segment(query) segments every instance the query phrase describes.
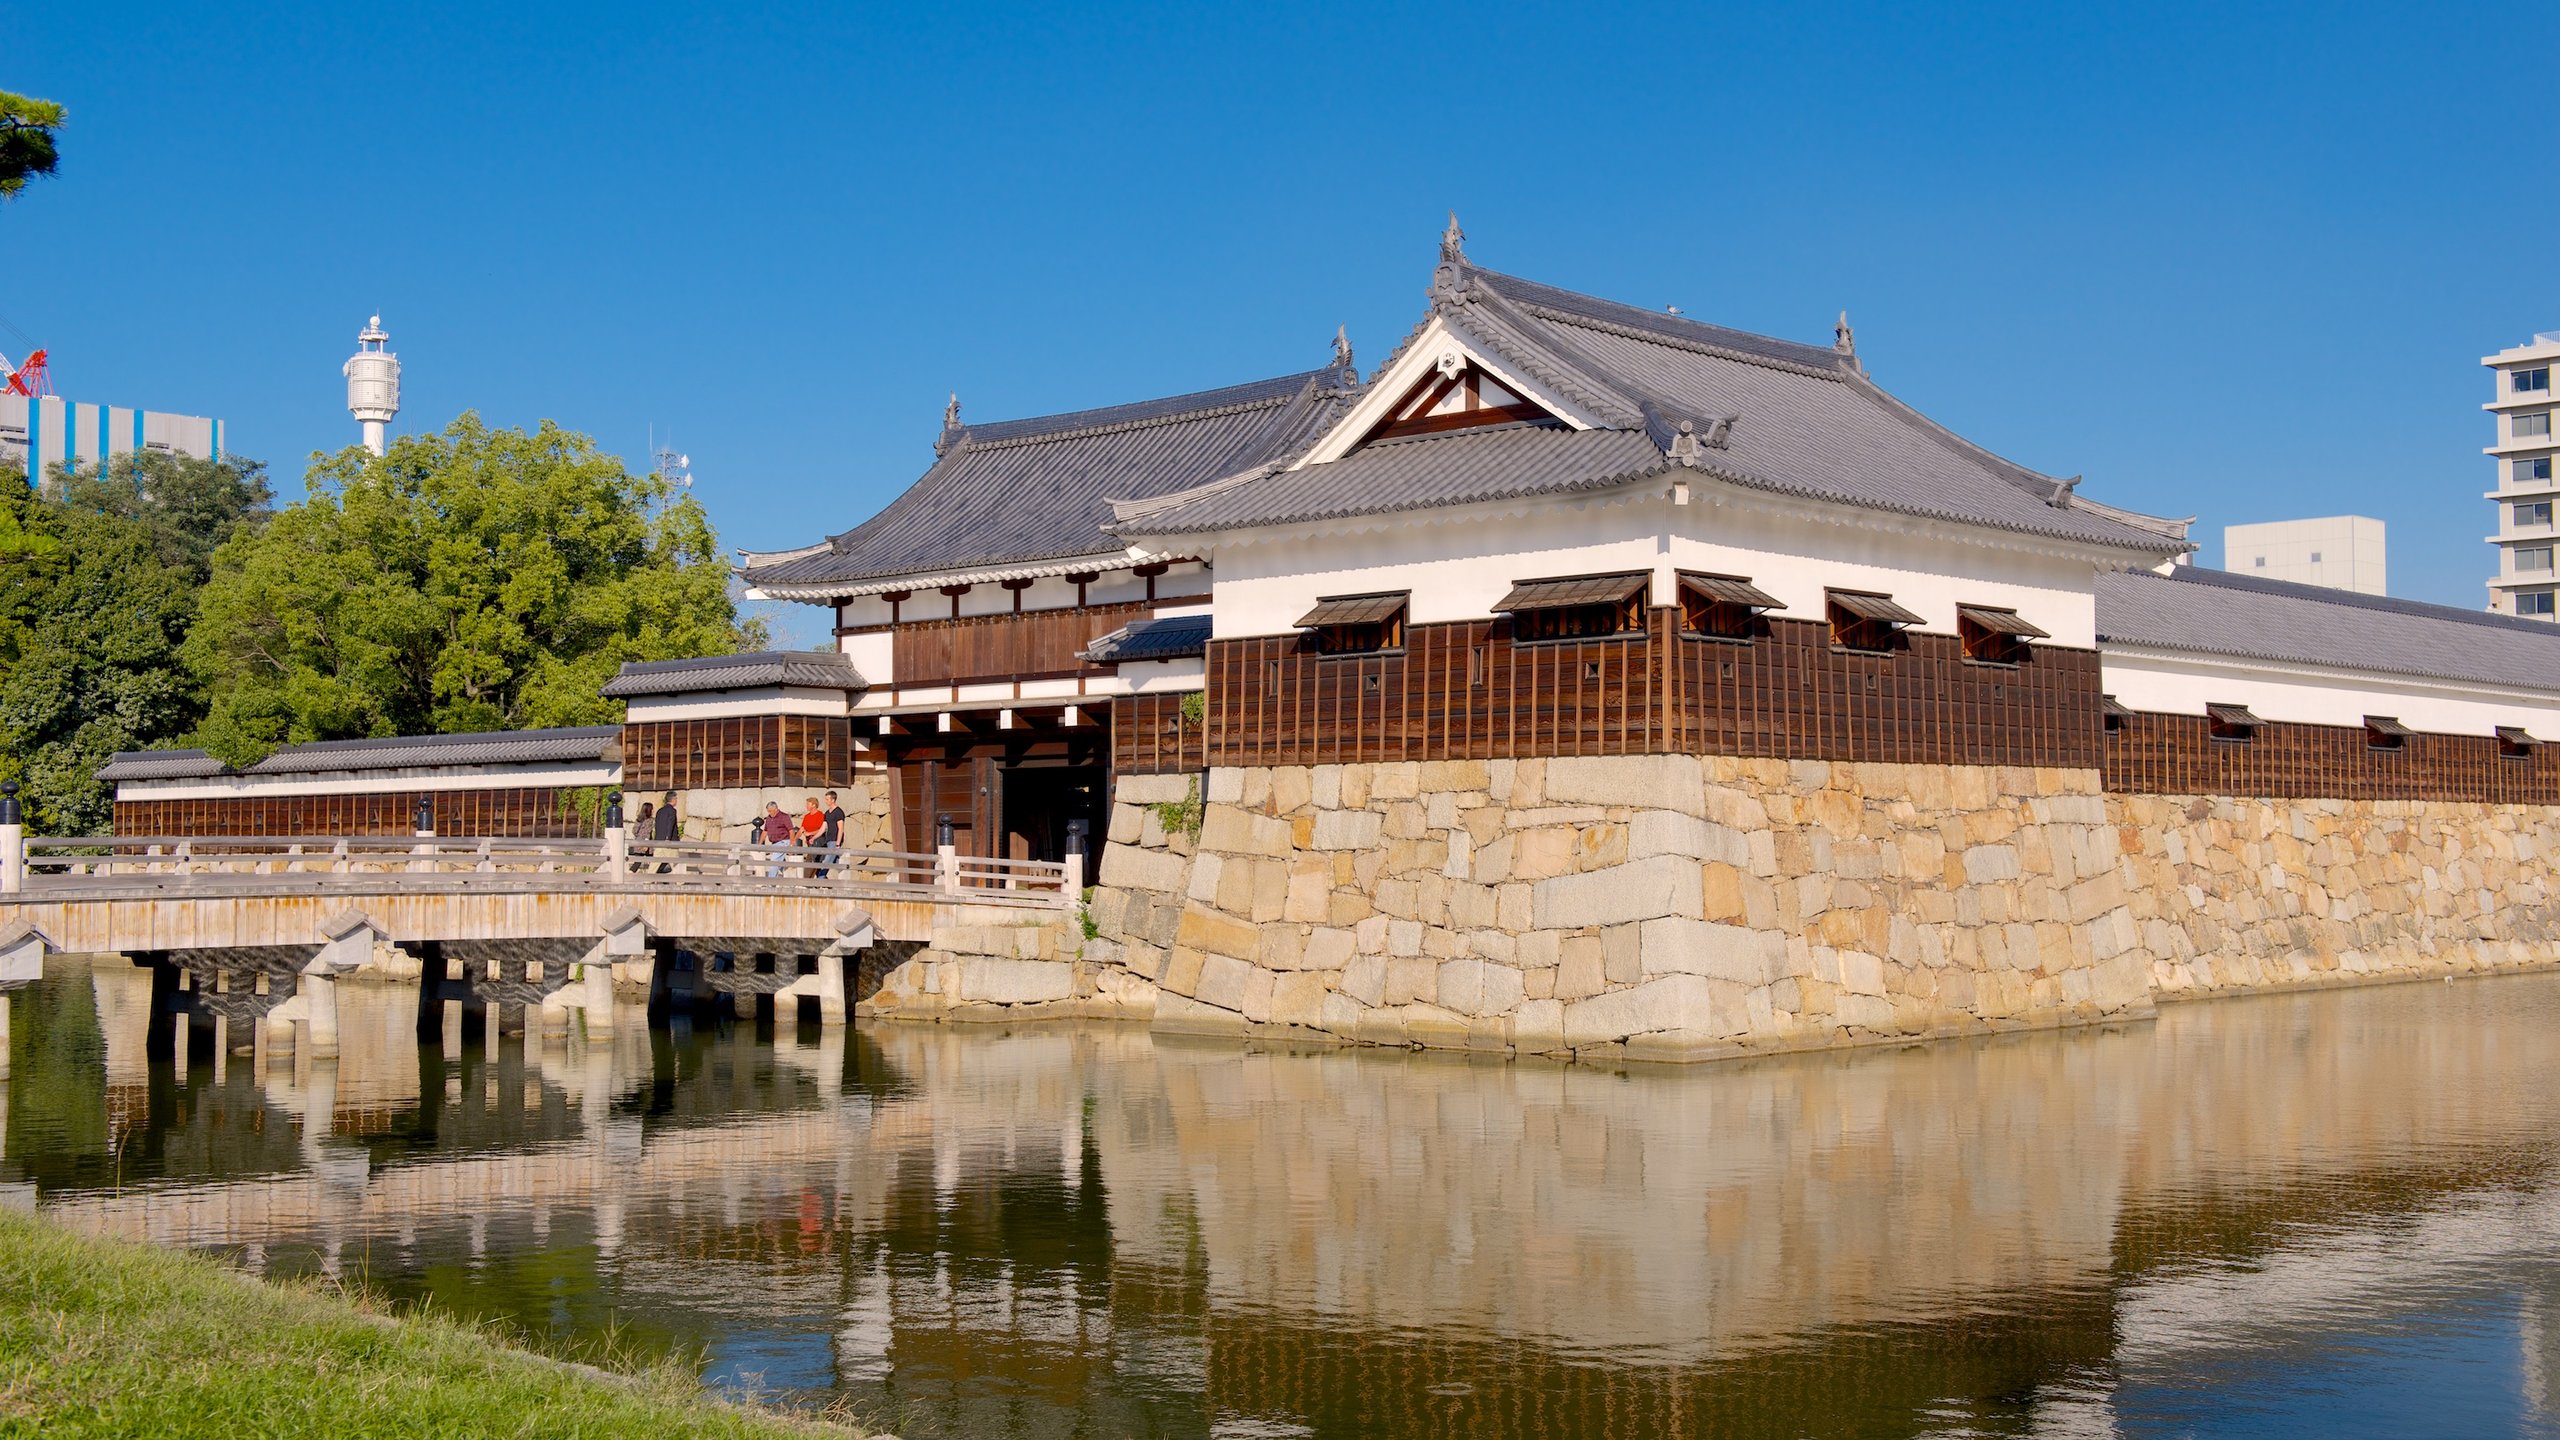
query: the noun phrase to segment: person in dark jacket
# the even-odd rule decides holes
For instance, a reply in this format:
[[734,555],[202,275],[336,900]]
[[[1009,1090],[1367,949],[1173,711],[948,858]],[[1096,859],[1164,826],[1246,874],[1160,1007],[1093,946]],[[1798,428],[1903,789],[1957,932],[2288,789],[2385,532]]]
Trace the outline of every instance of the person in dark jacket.
[[823,827],[818,843],[828,851],[829,867],[819,873],[841,873],[844,868],[842,854],[844,827],[847,818],[836,792],[830,790],[824,793]]
[[[651,819],[651,836],[654,840],[671,842],[681,840],[681,818],[676,806],[674,791],[666,792]],[[657,873],[669,873],[672,861],[663,857],[657,867]]]

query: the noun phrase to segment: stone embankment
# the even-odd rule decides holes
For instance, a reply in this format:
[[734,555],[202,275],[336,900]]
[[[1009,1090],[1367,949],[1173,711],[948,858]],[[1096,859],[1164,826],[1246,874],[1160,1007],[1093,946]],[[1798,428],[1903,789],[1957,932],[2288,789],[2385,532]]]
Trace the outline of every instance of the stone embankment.
[[2560,899],[2551,864],[2560,853],[2560,810],[2426,801],[2287,800],[2119,795],[2107,799],[2126,855],[2126,888],[2146,944],[2155,956],[2152,984],[2160,998],[2510,970],[2551,965],[2560,952]]
[[952,929],[889,974],[864,1013],[978,1019],[1102,1016],[1150,1019],[1158,1029],[1271,1034],[1589,1058],[1678,1059],[2138,1018],[2169,997],[2549,965],[2560,925],[2548,861],[2560,851],[2560,812],[2436,803],[2106,796],[2094,770],[1788,762],[1719,757],[1614,757],[1229,769],[1189,776],[1122,776],[1097,887],[1082,915],[1039,926]]

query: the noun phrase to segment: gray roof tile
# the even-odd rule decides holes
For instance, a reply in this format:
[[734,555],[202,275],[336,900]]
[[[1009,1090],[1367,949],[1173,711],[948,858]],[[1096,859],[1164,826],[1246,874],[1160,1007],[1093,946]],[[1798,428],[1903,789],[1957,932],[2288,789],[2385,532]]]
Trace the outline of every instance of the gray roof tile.
[[2560,692],[2560,627],[2540,621],[2182,566],[2166,577],[2146,571],[2102,574],[2097,584],[2097,633],[2101,645],[2135,646]]
[[1366,445],[1329,464],[1242,472],[1152,505],[1119,507],[1114,534],[1143,537],[1397,511],[1613,485],[1665,469],[1683,422],[1703,439],[1687,459],[1705,474],[1747,489],[2161,555],[2185,549],[2180,525],[2081,501],[2066,482],[2028,470],[1957,437],[1877,388],[1847,353],[1710,326],[1460,264],[1435,289],[1435,311],[1601,428],[1569,437],[1488,439],[1489,432],[1459,431]]
[[752,654],[652,662],[626,662],[600,693],[609,698],[676,695],[709,691],[788,686],[860,691],[868,685],[848,656],[832,651],[769,651]]
[[1341,409],[1345,372],[1330,367],[1225,388],[1068,414],[967,426],[946,433],[934,466],[878,515],[811,552],[747,566],[747,582],[777,593],[806,592],[809,587],[1115,552],[1121,547],[1102,532],[1113,498],[1146,497],[1183,489],[1304,448]]
[[1211,487],[1148,507],[1123,506],[1116,533],[1157,536],[1377,514],[1490,500],[1608,488],[1668,467],[1662,451],[1640,432],[1611,430],[1573,431],[1557,426],[1521,424],[1372,443],[1333,463],[1255,473],[1236,483]]
[[267,774],[441,766],[553,763],[603,760],[617,747],[622,727],[602,726],[313,742],[284,748],[247,769],[246,774]]
[[212,777],[225,773],[227,767],[201,749],[173,749],[133,752],[116,752],[108,763],[96,772],[96,777],[107,781]]
[[96,775],[106,781],[212,777],[230,774],[273,775],[384,769],[598,761],[610,758],[618,746],[621,726],[603,726],[425,736],[369,738],[307,743],[284,748],[242,771],[234,771],[199,750],[119,752]]

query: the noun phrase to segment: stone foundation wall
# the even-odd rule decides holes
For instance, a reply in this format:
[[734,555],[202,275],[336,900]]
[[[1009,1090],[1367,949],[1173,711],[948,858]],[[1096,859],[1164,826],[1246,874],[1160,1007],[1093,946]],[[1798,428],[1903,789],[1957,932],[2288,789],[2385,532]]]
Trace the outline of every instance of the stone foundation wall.
[[1100,937],[1084,946],[1087,962],[1155,983],[1158,1028],[1290,1027],[1357,1041],[1664,1059],[2146,1014],[2154,965],[2126,897],[2117,838],[2094,770],[1847,764],[1675,756],[1226,769],[1211,771],[1196,834],[1181,828],[1185,776],[1122,777],[1091,917]]
[[2128,894],[2146,945],[2154,955],[2152,986],[2161,997],[2481,972],[2551,964],[2560,954],[2560,888],[2555,888],[2551,860],[2560,854],[2560,809],[2408,800],[2324,800],[2112,795],[2106,801],[2125,853]]
[[[675,793],[684,838],[691,841],[738,841],[748,839],[747,822],[761,816],[767,801],[779,803],[796,824],[807,799],[814,795],[823,800],[824,790],[834,788],[847,815],[845,845],[852,849],[890,850],[900,848],[893,843],[888,779],[868,773],[852,781],[831,786],[800,785],[754,789],[679,789]],[[664,791],[634,791],[625,796],[625,814],[636,815],[642,802],[661,803]]]
[[1344,1041],[1607,1058],[1678,1059],[2142,1017],[2159,998],[2521,968],[2560,960],[2560,810],[2443,803],[2103,795],[2091,770],[1789,762],[1718,757],[1615,757],[1212,770],[1196,803],[1192,776],[1121,776],[1098,886],[1083,913],[1035,926],[987,925],[958,909],[927,948],[889,972],[863,1013],[939,1020],[1102,1016],[1149,1019],[1161,1030],[1318,1035]]
[[1154,1014],[1155,987],[1116,967],[1085,958],[1079,918],[1073,913],[1035,922],[990,922],[984,909],[954,907],[937,915],[929,945],[889,962],[876,987],[858,1001],[855,1013],[866,1017],[958,1021],[1003,1021],[1056,1018],[1149,1018]]

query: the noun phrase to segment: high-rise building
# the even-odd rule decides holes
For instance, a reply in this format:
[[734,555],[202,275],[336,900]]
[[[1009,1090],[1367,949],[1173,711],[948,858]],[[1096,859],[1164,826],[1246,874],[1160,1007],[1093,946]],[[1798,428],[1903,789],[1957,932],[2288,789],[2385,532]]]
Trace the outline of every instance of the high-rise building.
[[2224,530],[2224,570],[2238,573],[2377,595],[2386,594],[2384,522],[2367,516],[2336,516],[2228,526]]
[[2560,575],[2555,575],[2554,503],[2560,499],[2560,484],[2555,484],[2554,396],[2552,379],[2555,362],[2560,362],[2560,332],[2542,332],[2527,343],[2482,358],[2494,374],[2493,398],[2482,407],[2493,417],[2493,443],[2484,449],[2496,462],[2496,487],[2485,495],[2498,504],[2497,532],[2488,538],[2499,550],[2498,571],[2488,581],[2491,611],[2555,620],[2555,592],[2560,592]]
[[0,392],[0,474],[22,475],[30,485],[40,482],[50,465],[66,461],[88,466],[110,456],[146,449],[218,459],[223,451],[223,421],[214,418],[168,414],[69,401],[49,395],[31,397]]

